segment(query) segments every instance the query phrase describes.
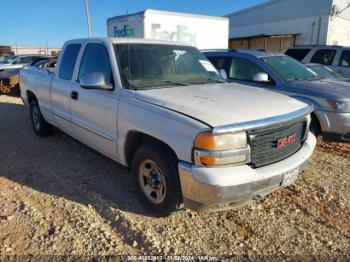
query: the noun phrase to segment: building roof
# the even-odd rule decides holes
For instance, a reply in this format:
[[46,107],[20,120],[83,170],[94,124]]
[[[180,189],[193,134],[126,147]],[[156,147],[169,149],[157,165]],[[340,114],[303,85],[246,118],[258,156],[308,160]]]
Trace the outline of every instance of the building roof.
[[227,17],[240,14],[251,11],[257,9],[261,8],[262,7],[268,6],[277,2],[283,1],[285,0],[269,0],[269,1],[261,3],[262,4],[253,5],[255,6],[250,7],[237,11],[230,13],[224,16]]
[[223,20],[227,20],[227,18],[225,17],[215,16],[211,16],[196,14],[189,13],[175,12],[166,11],[150,9],[145,9],[145,10],[135,13],[130,14],[126,14],[117,16],[111,17],[107,19],[107,23],[111,22],[112,21],[125,18],[136,15],[143,15],[145,16],[149,14],[160,14],[172,16],[177,16],[190,17],[208,19]]

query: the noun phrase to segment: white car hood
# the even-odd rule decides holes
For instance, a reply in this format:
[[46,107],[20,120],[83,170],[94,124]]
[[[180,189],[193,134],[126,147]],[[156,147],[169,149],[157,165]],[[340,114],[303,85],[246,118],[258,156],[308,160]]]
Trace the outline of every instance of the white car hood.
[[156,89],[137,91],[136,98],[142,101],[154,104],[189,116],[204,122],[212,127],[234,124],[262,119],[290,113],[306,107],[307,105],[301,102],[281,94],[265,90],[242,85],[225,83],[226,84],[212,84],[184,86]]

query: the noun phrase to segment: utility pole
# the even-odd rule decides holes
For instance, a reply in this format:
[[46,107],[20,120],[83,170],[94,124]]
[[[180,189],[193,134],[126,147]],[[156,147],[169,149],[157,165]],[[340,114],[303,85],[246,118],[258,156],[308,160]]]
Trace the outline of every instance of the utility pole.
[[89,1],[87,0],[85,0],[86,12],[87,21],[88,37],[91,38],[91,33],[90,20],[89,5]]

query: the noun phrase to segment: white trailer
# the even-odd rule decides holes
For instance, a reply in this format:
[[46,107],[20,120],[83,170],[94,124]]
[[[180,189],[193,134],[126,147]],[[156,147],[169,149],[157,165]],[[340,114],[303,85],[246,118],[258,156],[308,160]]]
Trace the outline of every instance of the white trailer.
[[107,21],[107,29],[109,37],[131,37],[151,39],[176,41],[186,43],[195,46],[200,49],[205,49],[228,48],[228,41],[229,23],[228,18],[220,17],[206,16],[190,14],[170,12],[146,9],[146,10],[138,13],[113,17],[109,18]]

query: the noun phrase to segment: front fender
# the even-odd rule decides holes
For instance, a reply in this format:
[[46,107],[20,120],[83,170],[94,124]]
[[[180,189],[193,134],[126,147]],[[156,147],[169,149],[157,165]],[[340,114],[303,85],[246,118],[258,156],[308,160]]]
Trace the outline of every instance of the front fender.
[[119,102],[118,117],[118,158],[123,164],[127,164],[127,161],[125,151],[125,146],[129,132],[140,132],[155,138],[167,144],[175,153],[178,159],[183,161],[190,162],[192,161],[192,155],[193,143],[197,135],[201,132],[210,128],[204,124],[180,113],[174,112],[170,110],[129,97],[121,97]]

